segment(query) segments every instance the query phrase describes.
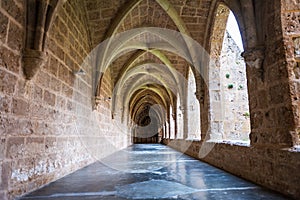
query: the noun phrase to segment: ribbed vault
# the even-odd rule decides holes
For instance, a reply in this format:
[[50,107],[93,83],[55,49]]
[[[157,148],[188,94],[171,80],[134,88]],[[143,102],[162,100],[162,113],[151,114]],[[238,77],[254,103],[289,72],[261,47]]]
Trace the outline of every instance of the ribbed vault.
[[[155,0],[126,0],[122,1],[114,0],[106,2],[99,0],[88,0],[84,2],[87,12],[87,21],[89,29],[91,42],[91,47],[96,49],[94,52],[96,62],[95,66],[94,88],[99,88],[94,91],[96,97],[101,96],[101,83],[105,74],[110,77],[111,83],[112,103],[111,108],[112,116],[119,115],[121,116],[122,121],[140,123],[139,118],[143,119],[148,116],[142,111],[152,106],[160,105],[160,112],[156,112],[155,118],[159,124],[164,124],[168,120],[165,113],[169,113],[170,107],[174,108],[173,114],[177,113],[176,106],[177,98],[180,98],[181,106],[182,110],[186,104],[187,88],[187,83],[189,68],[191,67],[196,79],[197,87],[199,91],[203,91],[199,85],[204,82],[200,74],[205,75],[205,70],[201,68],[205,55],[200,53],[203,50],[193,44],[202,42],[205,31],[205,23],[207,18],[203,17],[204,13],[208,13],[210,1],[206,1],[205,6],[200,5],[200,0],[191,1]],[[171,34],[171,30],[178,34]],[[202,96],[196,92],[198,97]]]

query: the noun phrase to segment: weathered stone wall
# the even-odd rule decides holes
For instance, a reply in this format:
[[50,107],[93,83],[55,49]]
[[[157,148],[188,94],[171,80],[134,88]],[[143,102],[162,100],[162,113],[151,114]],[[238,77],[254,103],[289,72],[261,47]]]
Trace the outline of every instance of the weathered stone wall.
[[188,127],[187,136],[187,138],[192,140],[194,139],[199,140],[201,136],[201,127],[200,123],[201,121],[200,116],[201,110],[200,112],[200,107],[198,99],[197,99],[195,94],[196,92],[196,82],[195,77],[192,71],[193,70],[189,70],[188,82],[187,109],[186,111]]
[[223,123],[223,140],[236,140],[249,141],[250,125],[250,117],[248,95],[246,73],[246,68],[244,60],[241,54],[242,52],[227,31],[225,33],[224,40],[220,57],[220,76],[221,98],[221,104]]
[[[76,170],[121,148],[128,146],[130,140],[127,134],[120,134],[113,125],[110,110],[110,102],[102,101],[97,111],[92,111],[92,73],[91,66],[81,64],[90,51],[90,46],[85,21],[84,10],[79,0],[67,1],[60,10],[48,34],[46,45],[47,61],[32,80],[25,80],[22,68],[22,62],[21,57],[24,46],[25,26],[24,28],[25,8],[24,1],[10,0],[5,0],[1,2],[0,15],[0,96],[0,133],[1,137],[0,150],[1,177],[0,188],[0,199],[10,199],[35,189]],[[110,76],[104,78],[103,90],[104,96],[111,96]],[[86,75],[74,75],[73,71],[78,71],[80,67],[85,71]]]
[[290,81],[291,98],[293,103],[293,112],[295,119],[295,130],[299,137],[294,139],[298,140],[298,144],[300,144],[299,138],[300,138],[300,112],[299,114],[300,106],[300,86],[299,82],[300,78],[300,22],[299,24],[300,18],[300,2],[298,1],[286,0],[282,0],[281,3],[282,8],[281,15],[282,27],[284,31],[284,40],[286,47],[285,51],[286,53],[286,59]]
[[[27,147],[32,143],[38,143],[38,140],[34,140],[34,138],[29,138],[33,130],[30,126],[34,126],[25,116],[29,114],[28,110],[29,104],[21,96],[22,91],[20,77],[22,77],[21,59],[23,43],[24,31],[23,23],[24,21],[24,4],[20,1],[2,1],[0,9],[0,81],[0,133],[1,137],[0,150],[0,167],[1,178],[0,187],[0,199],[6,199],[9,189],[15,187],[11,177],[14,176],[11,169],[18,164],[27,167],[24,162],[32,163],[31,166],[34,164],[34,160],[29,161],[24,155],[29,155],[33,150]],[[26,175],[18,177],[20,179],[28,179]],[[28,141],[25,142],[23,135],[28,137]],[[14,189],[21,192],[22,187]],[[29,165],[27,166],[33,169],[35,169]]]
[[[209,110],[201,109],[202,114],[204,111],[205,115],[209,115],[209,124],[200,124],[205,126],[209,126],[210,130],[210,134],[205,137],[215,140],[221,140],[224,134],[223,129],[223,121],[222,110],[223,112],[222,105],[221,96],[222,96],[221,92],[220,75],[221,65],[220,58],[222,50],[222,46],[226,29],[226,25],[230,11],[226,6],[220,4],[216,9],[216,16],[213,23],[211,35],[210,40],[210,57],[208,86],[209,90],[209,96],[206,97],[209,102]],[[200,117],[202,118],[204,114]]]

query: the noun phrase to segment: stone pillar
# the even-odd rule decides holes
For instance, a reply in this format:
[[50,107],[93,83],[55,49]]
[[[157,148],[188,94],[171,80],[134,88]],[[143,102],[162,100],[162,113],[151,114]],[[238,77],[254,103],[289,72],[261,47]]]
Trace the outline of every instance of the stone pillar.
[[[203,92],[200,92],[198,88],[195,94],[200,106],[200,112],[201,134],[201,141],[208,140],[209,135],[207,135],[208,125],[208,120],[207,122],[208,116],[208,111],[207,106],[204,105],[204,100],[205,98]],[[210,97],[205,97],[208,98]]]
[[[247,75],[249,96],[249,100],[251,127],[250,140],[252,146],[268,146],[278,148],[293,146],[293,139],[290,131],[294,125],[292,109],[290,98],[290,93],[289,86],[286,75],[286,68],[280,60],[280,56],[275,56],[276,52],[268,52],[268,57],[265,53],[266,49],[271,49],[275,48],[272,46],[267,47],[257,47],[246,50],[242,55],[245,59],[247,70]],[[272,70],[283,74],[277,74],[276,77],[280,77],[280,80],[278,79],[270,81]],[[279,49],[283,47],[275,47]],[[284,55],[282,51],[282,56]]]
[[169,132],[168,130],[169,134],[167,138],[168,139],[170,139],[171,135],[171,119],[172,121],[171,117],[171,115],[168,119],[169,125],[168,129],[169,127]]
[[172,113],[172,119],[170,120],[173,120],[174,125],[173,123],[174,127],[174,139],[178,138],[177,137],[177,130],[178,128],[177,123],[177,119],[176,115],[178,115],[176,113]]
[[169,127],[167,126],[169,126],[167,121],[169,121],[168,119],[165,123],[165,135],[164,139],[168,139],[169,137],[169,133],[170,135],[169,131]]
[[187,104],[185,104],[181,110],[183,117],[183,138],[184,140],[188,138],[188,122],[189,118],[188,120]]

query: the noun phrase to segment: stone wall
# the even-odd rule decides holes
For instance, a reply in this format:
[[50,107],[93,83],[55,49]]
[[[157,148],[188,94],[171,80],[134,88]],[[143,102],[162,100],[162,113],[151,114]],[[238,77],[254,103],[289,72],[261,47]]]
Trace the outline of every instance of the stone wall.
[[[223,131],[223,118],[222,114],[223,109],[222,108],[223,104],[221,100],[221,82],[220,84],[221,76],[220,72],[221,70],[221,63],[220,61],[226,26],[230,10],[225,6],[221,4],[216,8],[216,16],[213,23],[211,35],[210,40],[210,55],[209,74],[208,85],[210,97],[206,96],[206,97],[209,102],[209,109],[206,110],[201,108],[201,112],[208,116],[210,123],[202,123],[201,126],[205,125],[210,127],[211,133],[210,135],[205,137],[215,140],[219,140],[223,139],[224,132]],[[200,119],[202,119],[204,114],[202,114]],[[202,129],[202,135],[204,132]]]
[[[0,165],[1,178],[0,187],[0,199],[10,199],[35,189],[76,170],[121,148],[128,146],[130,140],[127,134],[120,134],[112,121],[110,110],[110,101],[101,102],[96,112],[92,110],[92,73],[91,66],[81,64],[91,49],[85,22],[85,17],[80,0],[67,1],[59,11],[58,15],[55,19],[47,38],[46,45],[47,61],[32,80],[26,80],[22,68],[22,62],[21,58],[24,47],[25,27],[24,28],[25,8],[24,1],[10,0],[1,1],[0,16],[0,103]],[[105,76],[103,87],[103,96],[111,96],[110,77]],[[80,67],[85,71],[86,75],[74,75],[72,71],[78,71]]]
[[284,42],[287,48],[285,49],[286,53],[286,60],[288,68],[288,72],[290,81],[291,98],[293,103],[293,112],[295,119],[295,124],[296,126],[295,131],[298,135],[298,144],[300,144],[299,137],[300,139],[300,115],[299,111],[300,105],[300,86],[299,82],[300,78],[300,27],[299,23],[300,19],[300,2],[298,1],[286,0],[282,0],[281,3],[282,7],[281,18],[282,23],[282,27],[284,31]]
[[286,149],[256,148],[223,143],[206,143],[204,147],[202,143],[196,141],[192,142],[185,140],[164,140],[164,143],[175,149],[222,169],[238,176],[246,179],[274,190],[295,198],[296,200],[300,195],[299,176],[297,176],[300,166],[300,159],[299,150],[293,149],[294,148]]
[[249,141],[250,125],[250,117],[248,95],[246,73],[246,69],[245,62],[241,54],[242,52],[227,31],[225,33],[224,40],[220,57],[220,71],[221,103],[223,127],[223,140],[234,140]]

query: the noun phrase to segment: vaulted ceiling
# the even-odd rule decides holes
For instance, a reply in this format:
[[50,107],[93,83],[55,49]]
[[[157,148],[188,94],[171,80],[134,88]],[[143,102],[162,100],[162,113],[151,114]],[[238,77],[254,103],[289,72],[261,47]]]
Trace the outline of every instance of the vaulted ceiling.
[[[108,69],[112,80],[112,88],[120,91],[112,98],[116,98],[122,95],[123,108],[126,107],[133,117],[137,113],[144,113],[140,111],[147,105],[160,104],[167,110],[174,104],[179,93],[183,94],[184,89],[179,86],[178,76],[184,77],[180,79],[187,79],[190,63],[179,53],[169,51],[170,45],[176,49],[176,41],[171,41],[167,49],[165,43],[167,39],[151,35],[151,31],[136,37],[129,37],[125,40],[132,40],[146,42],[147,47],[143,48],[138,46],[122,52],[122,54],[116,53],[113,58],[109,62],[104,64],[106,69]],[[109,44],[113,43],[110,39],[122,40],[117,35],[140,28],[149,27],[154,27],[172,30],[191,38],[201,45],[204,43],[204,38],[207,31],[208,16],[211,8],[211,0],[108,0],[85,0],[83,4],[86,14],[86,19],[90,40],[90,44],[92,49],[106,42]],[[122,46],[124,41],[120,41],[120,46]],[[178,37],[178,41],[185,39]],[[153,48],[150,42],[155,43]],[[162,46],[161,50],[156,47]],[[107,48],[109,52],[112,49]]]

